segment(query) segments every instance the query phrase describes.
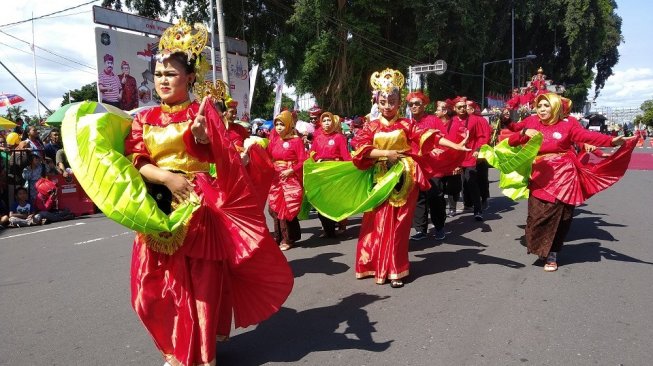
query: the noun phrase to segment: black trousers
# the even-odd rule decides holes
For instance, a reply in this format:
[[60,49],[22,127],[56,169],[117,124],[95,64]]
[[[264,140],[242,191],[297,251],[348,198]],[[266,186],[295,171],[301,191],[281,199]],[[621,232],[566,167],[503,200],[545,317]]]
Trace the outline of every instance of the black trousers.
[[427,191],[420,191],[419,194],[415,210],[413,221],[413,226],[416,231],[426,233],[428,228],[428,217],[430,212],[431,220],[436,230],[441,230],[444,226],[446,218],[446,203],[443,190],[443,181],[439,178],[430,178],[431,188]]
[[454,198],[454,201],[458,201],[460,197],[460,193],[462,189],[462,180],[461,175],[457,174],[455,175],[447,176],[440,178],[443,185],[443,193],[450,196]]
[[324,231],[328,238],[329,237],[334,237],[336,233],[336,227],[338,223],[322,215],[318,212],[318,217],[322,225]]
[[480,197],[482,202],[486,202],[489,197],[489,165],[485,159],[478,159],[476,167],[477,171],[479,190]]
[[474,214],[482,213],[481,199],[479,186],[478,181],[478,173],[475,166],[471,167],[463,167],[463,193],[464,203],[465,207],[474,207]]

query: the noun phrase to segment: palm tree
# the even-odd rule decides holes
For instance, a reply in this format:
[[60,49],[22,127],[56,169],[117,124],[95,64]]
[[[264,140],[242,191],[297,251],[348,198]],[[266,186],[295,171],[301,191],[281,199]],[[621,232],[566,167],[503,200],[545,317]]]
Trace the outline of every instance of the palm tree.
[[11,106],[7,108],[6,118],[12,121],[16,121],[19,117],[20,118],[24,120],[27,115],[27,111],[26,109],[21,107],[22,106]]

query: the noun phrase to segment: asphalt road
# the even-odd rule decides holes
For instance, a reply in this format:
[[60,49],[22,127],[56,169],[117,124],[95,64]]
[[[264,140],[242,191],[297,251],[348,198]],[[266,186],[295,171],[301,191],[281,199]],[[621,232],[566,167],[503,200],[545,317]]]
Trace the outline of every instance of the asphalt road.
[[[286,252],[296,278],[294,290],[281,311],[258,326],[234,331],[230,342],[218,344],[218,365],[636,365],[651,365],[653,338],[653,261],[651,220],[653,171],[631,170],[620,182],[578,208],[556,273],[545,273],[520,243],[526,216],[526,201],[512,202],[500,195],[494,182],[486,222],[476,223],[468,213],[448,220],[445,241],[428,240],[411,243],[411,275],[404,289],[375,285],[372,279],[356,280],[352,270],[360,217],[356,217],[341,241],[321,239],[318,219],[302,222],[302,246]],[[130,306],[129,271],[133,233],[98,214],[68,222],[39,227],[5,230],[0,235],[0,365],[160,365],[164,362]],[[491,178],[496,182],[497,174],[491,169]]]

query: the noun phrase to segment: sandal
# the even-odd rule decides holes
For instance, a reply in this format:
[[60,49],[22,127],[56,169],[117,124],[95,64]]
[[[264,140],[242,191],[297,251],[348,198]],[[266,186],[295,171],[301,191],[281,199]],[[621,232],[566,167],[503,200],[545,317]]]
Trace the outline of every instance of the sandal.
[[390,286],[393,288],[400,288],[404,286],[403,282],[401,280],[397,279],[395,280],[391,280]]
[[548,261],[544,266],[544,271],[547,272],[552,272],[557,271],[558,267],[557,262],[553,261]]
[[292,245],[286,243],[282,243],[279,245],[279,249],[282,251],[286,251],[292,248]]

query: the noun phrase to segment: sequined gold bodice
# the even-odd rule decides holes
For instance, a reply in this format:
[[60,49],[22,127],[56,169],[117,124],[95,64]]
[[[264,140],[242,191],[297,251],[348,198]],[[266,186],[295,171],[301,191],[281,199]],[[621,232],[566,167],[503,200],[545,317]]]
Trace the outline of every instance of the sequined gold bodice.
[[209,171],[209,163],[199,161],[187,153],[183,139],[183,134],[189,127],[191,121],[175,123],[162,126],[143,125],[143,140],[152,158],[160,168],[168,170],[176,170],[186,172]]
[[384,132],[379,131],[374,134],[373,144],[374,148],[384,150],[390,150],[407,151],[411,149],[406,135],[404,129],[397,129],[392,131]]

